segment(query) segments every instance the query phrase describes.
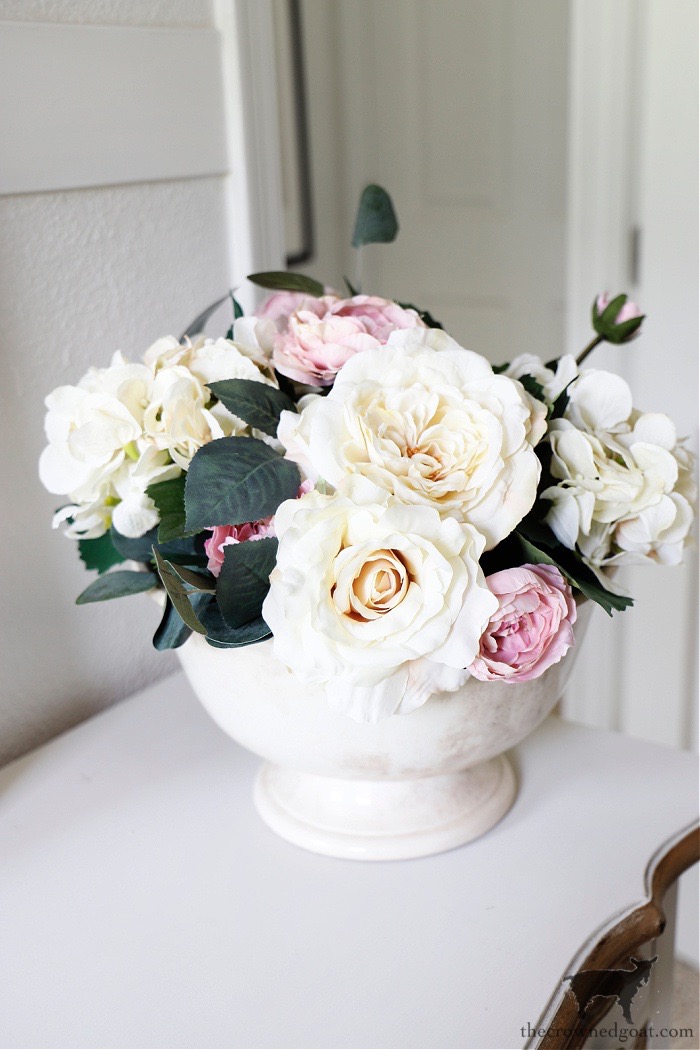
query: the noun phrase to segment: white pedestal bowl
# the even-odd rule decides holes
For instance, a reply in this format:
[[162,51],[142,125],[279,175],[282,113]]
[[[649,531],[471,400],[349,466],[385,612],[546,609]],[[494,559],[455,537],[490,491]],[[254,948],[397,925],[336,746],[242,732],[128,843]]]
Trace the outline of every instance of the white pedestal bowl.
[[[177,651],[192,688],[213,719],[231,737],[266,760],[257,777],[253,797],[261,818],[278,835],[306,849],[336,857],[371,860],[403,859],[438,853],[466,843],[492,828],[510,808],[518,791],[514,774],[504,752],[521,741],[547,717],[561,696],[571,670],[576,649],[534,681],[520,684],[484,683],[471,678],[458,692],[435,694],[425,705],[409,714],[393,716],[375,725],[356,723],[330,709],[323,689],[306,686],[273,657],[271,640],[238,649],[215,649],[195,634]],[[579,644],[591,610],[590,602],[580,608],[575,633]]]

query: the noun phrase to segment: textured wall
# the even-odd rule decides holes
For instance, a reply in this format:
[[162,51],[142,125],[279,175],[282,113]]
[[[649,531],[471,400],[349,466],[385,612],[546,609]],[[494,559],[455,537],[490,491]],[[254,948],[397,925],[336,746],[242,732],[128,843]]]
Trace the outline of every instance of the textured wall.
[[180,332],[203,306],[226,290],[228,277],[223,180],[215,178],[0,198],[0,223],[3,263],[0,275],[0,310],[3,343],[0,424],[4,482],[1,518],[3,560],[2,659],[0,663],[0,762],[15,756],[172,669],[173,660],[152,650],[149,639],[158,621],[157,609],[143,596],[78,608],[73,600],[90,579],[81,567],[74,544],[50,529],[50,516],[62,499],[45,493],[37,480],[37,458],[43,446],[43,397],[57,384],[76,381],[91,363],[107,363],[115,348],[136,357],[160,334]]

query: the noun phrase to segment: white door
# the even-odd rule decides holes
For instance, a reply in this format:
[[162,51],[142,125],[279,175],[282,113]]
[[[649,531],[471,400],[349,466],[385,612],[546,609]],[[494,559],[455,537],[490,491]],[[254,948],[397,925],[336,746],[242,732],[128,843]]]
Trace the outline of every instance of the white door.
[[[318,251],[306,271],[339,284],[342,274],[356,275],[349,240],[359,191],[369,181],[378,181],[392,193],[401,225],[397,244],[363,249],[362,288],[429,308],[463,344],[500,362],[525,351],[553,357],[565,350],[576,354],[590,338],[589,309],[597,290],[632,291],[650,312],[646,333],[631,349],[600,348],[591,364],[624,373],[640,407],[667,411],[691,437],[696,419],[697,275],[697,162],[697,10],[694,0],[569,0],[527,0],[334,0],[302,0]],[[695,595],[692,553],[685,569],[635,571],[626,582],[638,605],[612,622],[599,612],[564,710],[570,718],[685,747],[692,738]],[[632,229],[641,231],[638,274],[629,269]]]
[[[504,0],[377,0],[303,1],[311,115],[311,141],[320,233],[326,239],[325,225],[333,225],[340,266],[352,279],[356,272],[348,251],[354,208],[365,183],[376,180],[391,192],[402,228],[396,246],[363,249],[362,288],[428,308],[464,345],[502,362],[523,351],[557,354],[563,337],[565,205],[567,5],[555,0],[533,0],[523,5]],[[324,255],[313,267],[319,274],[328,257],[328,242],[321,240]]]

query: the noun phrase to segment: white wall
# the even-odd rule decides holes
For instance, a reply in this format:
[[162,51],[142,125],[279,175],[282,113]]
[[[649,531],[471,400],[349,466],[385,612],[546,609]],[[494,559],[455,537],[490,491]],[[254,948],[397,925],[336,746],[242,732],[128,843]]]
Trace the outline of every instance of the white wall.
[[[42,491],[37,475],[37,459],[43,445],[43,397],[57,384],[77,381],[90,364],[106,364],[116,348],[136,357],[161,333],[179,334],[202,307],[226,290],[230,282],[226,177],[212,176],[0,197],[0,243],[2,247],[0,310],[2,337],[0,447],[4,450],[3,495],[0,522],[3,556],[2,658],[0,662],[0,763],[174,669],[174,658],[155,653],[149,641],[158,619],[157,609],[144,597],[78,608],[72,602],[90,579],[79,562],[75,545],[50,529],[51,513],[61,500]],[[169,26],[211,36],[214,13],[206,0],[160,0],[156,2],[81,0],[3,0],[0,4],[0,32],[14,21]],[[47,103],[62,85],[46,83]],[[244,229],[247,215],[240,211],[236,219]],[[45,163],[51,165],[51,143],[47,143]]]

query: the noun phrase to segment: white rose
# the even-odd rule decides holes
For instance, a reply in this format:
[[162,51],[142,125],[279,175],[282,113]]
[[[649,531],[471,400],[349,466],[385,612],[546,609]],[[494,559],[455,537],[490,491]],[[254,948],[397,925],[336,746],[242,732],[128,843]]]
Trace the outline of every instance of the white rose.
[[503,374],[515,379],[519,379],[526,375],[530,375],[542,386],[545,396],[550,403],[554,403],[570,382],[574,380],[578,374],[578,368],[575,358],[570,355],[563,355],[557,362],[556,369],[549,368],[538,356],[525,354],[517,357],[510,363]]
[[464,670],[478,650],[480,635],[498,602],[487,588],[478,561],[485,542],[472,526],[452,519],[441,519],[434,507],[405,505],[361,478],[350,485],[350,496],[312,492],[281,505],[275,516],[275,527],[279,540],[277,563],[262,613],[274,634],[274,654],[307,683],[326,684],[330,705],[357,720],[374,722],[421,705],[437,689],[455,689],[464,679]]
[[436,508],[442,516],[472,523],[485,537],[488,550],[509,534],[534,503],[541,468],[533,447],[545,433],[545,406],[528,395],[520,383],[502,375],[495,375],[486,359],[462,348],[441,330],[416,328],[392,333],[387,347],[354,355],[340,371],[328,397],[314,397],[297,419],[283,414],[277,436],[308,477],[320,477],[337,488],[351,476],[364,476],[405,503]]

